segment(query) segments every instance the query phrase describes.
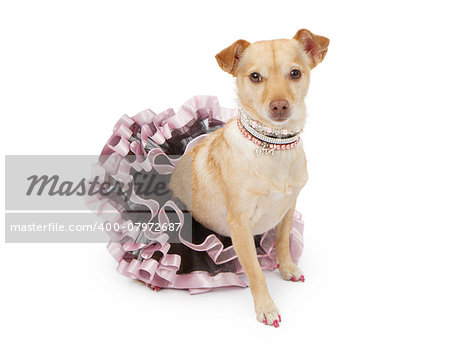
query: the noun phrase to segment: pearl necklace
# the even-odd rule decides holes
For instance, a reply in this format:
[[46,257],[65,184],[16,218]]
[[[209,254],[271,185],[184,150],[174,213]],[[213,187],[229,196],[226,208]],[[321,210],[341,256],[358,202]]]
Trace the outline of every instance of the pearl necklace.
[[256,158],[265,155],[274,155],[274,150],[286,150],[294,148],[300,142],[300,135],[303,130],[301,128],[293,130],[278,128],[271,128],[252,118],[241,108],[239,108],[239,116],[237,119],[237,125],[242,134],[259,147],[255,151]]

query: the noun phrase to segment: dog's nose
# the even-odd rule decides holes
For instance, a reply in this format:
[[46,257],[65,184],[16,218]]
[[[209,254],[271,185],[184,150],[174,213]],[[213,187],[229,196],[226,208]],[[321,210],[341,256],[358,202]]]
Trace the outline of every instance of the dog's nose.
[[270,102],[270,107],[272,115],[272,118],[276,120],[283,120],[287,118],[288,114],[289,104],[287,100],[283,99],[277,99]]

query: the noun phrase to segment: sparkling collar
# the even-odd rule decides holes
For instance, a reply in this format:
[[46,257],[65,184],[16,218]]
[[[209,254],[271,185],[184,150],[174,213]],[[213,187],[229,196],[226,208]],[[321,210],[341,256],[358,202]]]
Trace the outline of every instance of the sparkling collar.
[[304,129],[299,128],[294,130],[279,128],[273,128],[265,126],[264,124],[254,119],[246,112],[241,108],[239,108],[239,115],[237,118],[237,125],[243,135],[259,147],[255,150],[255,154],[258,158],[263,155],[274,155],[274,150],[286,150],[294,148],[300,142],[300,135]]

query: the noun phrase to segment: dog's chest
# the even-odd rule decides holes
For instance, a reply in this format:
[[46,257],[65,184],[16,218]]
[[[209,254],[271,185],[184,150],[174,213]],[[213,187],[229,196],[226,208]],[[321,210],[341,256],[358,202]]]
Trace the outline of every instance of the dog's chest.
[[286,213],[295,203],[299,192],[306,181],[306,167],[304,161],[303,151],[300,156],[293,153],[281,153],[278,157],[272,158],[262,158],[261,161],[256,162],[256,170],[260,173],[260,180],[255,181],[254,191],[256,199],[253,213],[251,216],[251,222],[254,227],[253,234],[260,234],[276,226],[282,219]]
[[253,230],[254,235],[263,233],[268,230],[276,226],[282,219],[291,206],[294,204],[299,190],[300,189],[292,187],[285,193],[275,192],[259,197],[254,208],[254,212],[251,218],[252,225],[254,225]]

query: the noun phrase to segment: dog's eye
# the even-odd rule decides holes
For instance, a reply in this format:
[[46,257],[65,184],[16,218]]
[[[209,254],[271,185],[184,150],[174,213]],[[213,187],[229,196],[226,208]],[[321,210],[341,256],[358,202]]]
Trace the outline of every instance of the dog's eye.
[[290,73],[290,78],[295,79],[299,79],[301,76],[301,71],[297,69],[293,69]]
[[262,78],[260,74],[256,72],[254,72],[250,74],[249,77],[253,82],[257,83],[262,81]]

